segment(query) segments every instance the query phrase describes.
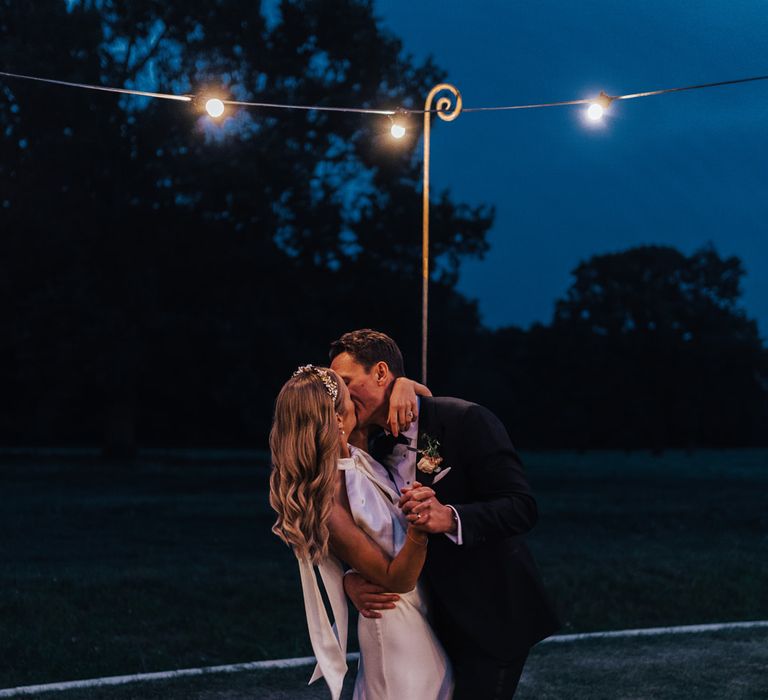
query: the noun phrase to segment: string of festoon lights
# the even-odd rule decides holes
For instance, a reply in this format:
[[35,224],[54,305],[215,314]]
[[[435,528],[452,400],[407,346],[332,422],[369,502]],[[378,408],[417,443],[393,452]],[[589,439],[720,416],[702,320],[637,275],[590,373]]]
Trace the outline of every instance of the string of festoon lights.
[[[201,94],[177,94],[146,91],[82,83],[0,71],[0,77],[39,82],[53,85],[144,97],[193,103],[215,120],[223,117],[228,107],[235,107],[349,113],[378,115],[388,117],[391,122],[390,133],[395,138],[401,138],[407,133],[402,118],[414,114],[423,114],[427,111],[436,113],[438,109],[426,110],[400,107],[396,109],[376,109],[361,107],[338,107],[318,105],[304,105],[232,100],[213,96],[209,93]],[[768,75],[757,76],[659,89],[611,96],[602,90],[596,97],[541,103],[480,107],[464,107],[461,113],[523,110],[582,105],[586,106],[586,117],[593,122],[600,122],[614,102],[686,91],[711,88],[757,81],[768,80]]]
[[[390,120],[390,132],[393,138],[400,139],[405,136],[408,115],[423,115],[423,125],[422,246],[422,315],[421,382],[427,384],[429,265],[429,226],[430,114],[435,113],[443,121],[452,121],[461,113],[524,110],[572,106],[586,106],[585,118],[597,125],[615,101],[627,100],[757,81],[768,80],[768,75],[764,75],[616,95],[609,95],[604,90],[594,97],[553,102],[482,107],[463,107],[461,95],[455,86],[443,83],[434,86],[426,98],[424,109],[417,109],[401,107],[394,109],[375,109],[364,107],[340,107],[316,105],[285,104],[224,99],[221,94],[210,91],[194,94],[177,94],[146,91],[66,81],[0,71],[0,77],[37,82],[58,86],[191,103],[194,108],[209,115],[214,120],[222,119],[228,107],[325,112],[352,113],[383,116]],[[432,108],[433,98],[446,91],[453,95],[453,102],[444,96],[437,100],[436,108]]]

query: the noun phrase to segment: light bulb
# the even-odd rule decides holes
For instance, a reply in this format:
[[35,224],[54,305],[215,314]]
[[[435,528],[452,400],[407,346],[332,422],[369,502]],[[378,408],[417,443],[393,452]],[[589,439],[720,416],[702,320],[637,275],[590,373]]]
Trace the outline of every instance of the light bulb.
[[587,112],[587,116],[590,120],[595,121],[601,120],[604,114],[604,108],[600,104],[594,103],[589,106]]
[[221,99],[213,98],[206,101],[205,108],[207,112],[211,117],[216,118],[220,117],[224,112],[225,107]]
[[390,130],[393,137],[397,139],[401,138],[405,135],[406,131],[405,127],[397,123],[393,123]]

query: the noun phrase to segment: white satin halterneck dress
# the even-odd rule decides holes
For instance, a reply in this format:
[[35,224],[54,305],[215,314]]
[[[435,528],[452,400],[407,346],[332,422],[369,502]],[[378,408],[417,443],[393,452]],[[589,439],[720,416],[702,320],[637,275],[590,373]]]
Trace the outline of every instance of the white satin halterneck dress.
[[[450,700],[453,688],[452,670],[446,654],[427,621],[427,602],[419,585],[411,591],[401,595],[394,609],[382,611],[382,618],[370,619],[359,615],[358,628],[360,659],[353,700],[401,700],[411,698],[422,700]],[[405,541],[407,523],[397,505],[398,494],[385,469],[364,451],[352,447],[352,457],[339,460],[339,469],[343,470],[352,514],[356,524],[391,557],[395,557]],[[330,556],[319,568],[336,623],[331,627],[312,567],[307,561],[300,561],[305,606],[312,645],[319,663],[310,682],[325,676],[334,699],[339,698],[346,668],[347,611],[343,585],[343,572],[339,563]]]

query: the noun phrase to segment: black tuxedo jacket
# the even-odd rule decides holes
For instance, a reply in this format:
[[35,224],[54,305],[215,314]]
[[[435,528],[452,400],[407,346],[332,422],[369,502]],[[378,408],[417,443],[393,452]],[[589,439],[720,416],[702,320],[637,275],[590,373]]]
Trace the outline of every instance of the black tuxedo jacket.
[[439,501],[455,507],[461,519],[463,544],[458,546],[442,534],[430,536],[428,555],[422,574],[431,598],[434,615],[433,626],[451,657],[461,656],[467,649],[504,661],[525,654],[533,644],[550,635],[558,628],[557,618],[544,590],[534,561],[521,537],[535,525],[538,516],[537,507],[518,456],[503,425],[490,411],[479,405],[453,398],[422,398],[420,405],[418,448],[424,449],[427,435],[440,443],[441,468],[452,470],[433,482],[442,472],[429,476],[417,470],[416,480],[433,488]]

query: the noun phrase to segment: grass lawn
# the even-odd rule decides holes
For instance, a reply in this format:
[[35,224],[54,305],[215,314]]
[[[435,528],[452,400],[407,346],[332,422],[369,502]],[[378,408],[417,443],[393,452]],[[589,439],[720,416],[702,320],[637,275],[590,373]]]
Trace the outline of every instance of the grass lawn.
[[[655,638],[595,640],[537,646],[531,653],[515,700],[680,700],[694,698],[698,700],[763,700],[768,693],[765,669],[768,665],[768,629],[684,635],[668,635]],[[327,700],[329,694],[323,680],[307,687],[311,667],[301,669],[206,676],[168,682],[135,683],[130,685],[44,694],[36,696],[43,700],[253,700]],[[343,700],[350,700],[355,669],[353,664],[347,678]]]
[[[309,655],[297,569],[289,551],[269,532],[273,518],[266,498],[267,468],[260,460],[142,460],[134,466],[109,466],[83,456],[75,459],[14,457],[0,463],[3,503],[0,530],[0,688],[73,679]],[[768,484],[768,451],[669,452],[660,458],[638,453],[530,453],[524,456],[543,517],[529,541],[564,620],[564,632],[768,618],[768,512],[765,495]],[[670,684],[682,677],[675,663],[691,663],[703,653],[682,651],[682,637],[668,637],[657,654],[635,655],[649,640],[539,646],[527,674],[539,684],[563,677],[572,689],[593,672],[613,684],[631,677],[621,659],[657,659],[648,672]],[[255,673],[184,681],[177,697],[238,698],[254,689]],[[748,668],[757,657],[765,668],[766,634],[753,633],[733,647],[727,634],[720,646],[735,649]],[[308,670],[259,674],[259,683],[273,684],[270,697],[305,697],[295,693],[279,696],[288,681],[299,689]],[[625,682],[623,695],[614,693],[579,695],[556,688],[519,697],[684,697],[680,695],[632,694]],[[138,694],[138,687],[108,688],[83,697],[176,697]],[[735,686],[710,697],[759,697]],[[582,652],[597,644],[593,671]],[[719,668],[702,663],[700,677]],[[206,688],[209,695],[196,695],[190,688]],[[81,696],[66,692],[62,700]],[[647,668],[635,660],[631,668]]]
[[515,700],[680,700],[684,699],[709,700],[764,700],[768,695],[768,682],[765,671],[768,666],[768,629],[653,637],[580,641],[570,643],[541,645],[533,650]]

